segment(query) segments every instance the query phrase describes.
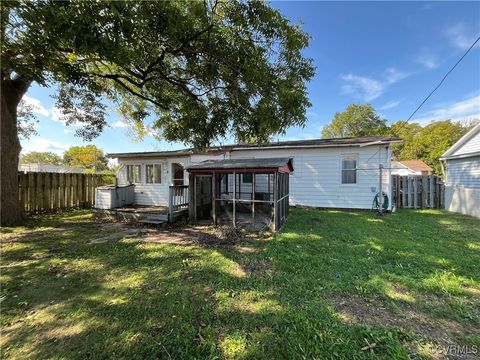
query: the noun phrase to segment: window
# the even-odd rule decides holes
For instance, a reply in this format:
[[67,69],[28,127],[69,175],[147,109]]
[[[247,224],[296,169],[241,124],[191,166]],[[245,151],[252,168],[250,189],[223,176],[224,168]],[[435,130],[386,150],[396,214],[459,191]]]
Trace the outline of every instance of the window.
[[161,164],[147,164],[146,167],[146,183],[161,183]]
[[252,183],[253,179],[253,174],[251,173],[244,173],[242,176],[242,182],[245,183]]
[[350,155],[342,155],[342,184],[356,184],[357,182],[357,155],[353,154],[348,154]]
[[126,166],[127,170],[127,181],[131,183],[140,183],[141,181],[141,165],[128,165]]

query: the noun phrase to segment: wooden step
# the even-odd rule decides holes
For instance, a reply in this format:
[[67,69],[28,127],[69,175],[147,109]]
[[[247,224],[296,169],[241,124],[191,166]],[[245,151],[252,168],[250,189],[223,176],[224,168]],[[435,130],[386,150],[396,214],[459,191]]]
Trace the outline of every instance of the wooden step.
[[166,223],[166,221],[164,220],[160,220],[146,219],[142,219],[137,222],[141,223],[150,224],[161,225]]

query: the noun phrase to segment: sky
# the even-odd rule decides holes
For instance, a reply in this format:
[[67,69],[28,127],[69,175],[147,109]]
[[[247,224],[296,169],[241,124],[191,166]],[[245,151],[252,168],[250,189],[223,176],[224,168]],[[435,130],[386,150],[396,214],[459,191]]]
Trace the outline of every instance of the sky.
[[[379,114],[391,123],[408,117],[480,34],[480,2],[330,2],[278,1],[270,3],[295,24],[299,24],[312,38],[309,47],[304,50],[304,55],[313,59],[316,69],[316,75],[308,84],[309,98],[313,106],[307,110],[308,121],[305,128],[291,127],[284,136],[274,136],[275,140],[295,140],[320,138],[322,127],[330,122],[336,112],[343,111],[350,103],[371,103]],[[445,119],[464,120],[480,117],[480,41],[450,75],[444,83],[415,116],[412,121],[427,124],[432,121]],[[22,140],[22,152],[35,151],[50,151],[61,154],[72,145],[88,145],[80,138],[75,136],[75,126],[66,126],[61,120],[53,98],[55,87],[44,88],[34,84],[23,99],[33,106],[38,122],[37,127],[38,135],[28,140]],[[171,150],[186,147],[181,143],[169,143],[147,136],[141,141],[134,141],[115,109],[109,108],[107,120],[110,125],[92,142],[107,153],[118,152]]]

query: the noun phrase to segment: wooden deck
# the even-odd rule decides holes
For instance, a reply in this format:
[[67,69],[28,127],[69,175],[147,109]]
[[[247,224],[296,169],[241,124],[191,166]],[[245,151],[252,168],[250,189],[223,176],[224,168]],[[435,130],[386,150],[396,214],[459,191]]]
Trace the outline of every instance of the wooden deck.
[[148,206],[133,205],[112,209],[93,209],[93,214],[95,218],[126,222],[139,223],[146,223],[160,225],[169,222],[173,222],[180,217],[188,215],[188,208],[177,210],[171,213],[170,212],[168,207],[164,206]]

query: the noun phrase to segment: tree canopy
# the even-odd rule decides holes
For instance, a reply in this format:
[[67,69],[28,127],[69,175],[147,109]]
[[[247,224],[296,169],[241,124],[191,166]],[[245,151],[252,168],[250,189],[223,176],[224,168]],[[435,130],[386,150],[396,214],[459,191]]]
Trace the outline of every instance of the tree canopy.
[[230,135],[242,140],[266,141],[270,135],[283,134],[289,126],[303,126],[306,121],[306,109],[309,105],[306,83],[314,74],[312,60],[302,56],[302,50],[308,46],[309,36],[264,1],[215,0],[195,1],[71,1],[40,0],[36,1],[1,1],[1,115],[2,195],[2,225],[19,223],[21,213],[18,201],[18,182],[15,175],[20,149],[18,137],[17,107],[33,81],[43,86],[58,85],[56,103],[66,124],[81,125],[76,134],[88,140],[98,136],[106,124],[107,104],[112,103],[139,134],[148,132],[168,141],[177,141],[200,148]]
[[350,104],[345,111],[335,113],[331,123],[323,127],[322,132],[322,138],[329,138],[352,137],[379,135],[386,133],[387,129],[387,120],[380,117],[375,111],[372,105],[368,104]]
[[63,159],[63,164],[68,166],[75,167],[81,167],[92,170],[97,171],[103,171],[108,169],[108,163],[104,155],[103,151],[94,145],[87,145],[85,146],[73,146],[64,152]]
[[79,123],[85,125],[78,132],[82,137],[91,138],[97,135],[105,125],[105,99],[117,102],[124,115],[140,130],[144,129],[146,117],[152,119],[151,126],[159,136],[170,141],[179,141],[199,147],[205,147],[214,140],[232,133],[240,139],[254,137],[265,141],[269,135],[283,133],[288,126],[305,124],[305,110],[309,105],[305,84],[313,75],[312,62],[301,55],[301,50],[307,46],[309,37],[266,3],[258,1],[247,2],[233,1],[154,1],[134,2],[100,1],[64,2],[43,0],[35,2],[10,2],[2,7],[2,27],[6,28],[2,52],[2,77],[9,78],[17,76],[46,85],[56,81],[61,85],[56,99],[66,123]]
[[62,162],[62,158],[58,155],[52,152],[42,152],[32,151],[25,154],[20,157],[20,163],[27,164],[41,164],[60,165]]
[[441,175],[441,166],[439,160],[440,156],[472,128],[473,124],[468,123],[456,122],[449,120],[436,121],[426,125],[423,127],[416,123],[409,123],[404,120],[395,122],[391,125],[387,134],[392,136],[396,136],[402,139],[402,143],[394,144],[393,149],[393,153],[396,159],[401,160],[420,159],[433,168],[435,173]]

